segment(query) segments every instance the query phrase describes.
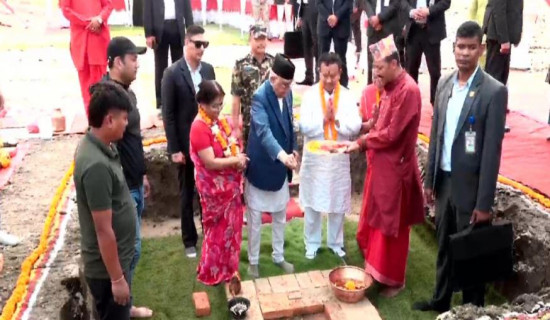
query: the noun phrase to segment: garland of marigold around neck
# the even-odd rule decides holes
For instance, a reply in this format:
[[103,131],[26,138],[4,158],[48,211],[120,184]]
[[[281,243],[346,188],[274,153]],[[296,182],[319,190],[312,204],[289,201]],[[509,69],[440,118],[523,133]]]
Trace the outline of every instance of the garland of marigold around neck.
[[[208,116],[205,111],[201,108],[199,108],[199,113],[201,117],[205,122],[211,129],[216,139],[221,146],[223,150],[225,157],[235,156],[240,153],[240,149],[236,138],[231,136],[232,131],[225,117],[218,119],[215,124]],[[225,134],[226,135],[222,134],[222,129]]]
[[27,290],[30,280],[32,269],[39,258],[46,253],[48,245],[48,240],[51,233],[55,217],[58,211],[59,204],[73,174],[74,168],[74,161],[68,170],[65,174],[59,186],[58,187],[50,205],[49,211],[44,224],[38,247],[34,249],[32,253],[23,261],[21,268],[21,272],[17,281],[16,286],[10,297],[6,302],[0,316],[0,320],[11,320],[21,303],[27,292]]
[[[335,119],[334,119],[324,124],[324,140],[332,140],[336,141],[338,137],[338,133],[336,129]],[[334,115],[336,115],[338,109],[338,105],[340,92],[340,85],[338,82],[334,90],[334,94],[333,105]],[[324,87],[321,81],[319,86],[320,92],[320,96],[322,107],[323,115],[325,115],[327,111],[326,101],[324,93],[325,92]],[[332,134],[330,138],[329,131],[330,130]]]

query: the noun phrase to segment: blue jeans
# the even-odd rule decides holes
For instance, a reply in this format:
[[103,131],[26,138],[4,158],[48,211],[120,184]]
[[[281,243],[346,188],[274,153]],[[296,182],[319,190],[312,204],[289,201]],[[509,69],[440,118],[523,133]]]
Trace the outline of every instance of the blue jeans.
[[131,288],[132,280],[134,276],[135,269],[140,258],[141,254],[141,221],[142,213],[144,209],[144,189],[142,185],[138,188],[130,190],[130,193],[135,203],[137,215],[136,220],[136,228],[135,251],[134,256],[131,262],[128,283]]

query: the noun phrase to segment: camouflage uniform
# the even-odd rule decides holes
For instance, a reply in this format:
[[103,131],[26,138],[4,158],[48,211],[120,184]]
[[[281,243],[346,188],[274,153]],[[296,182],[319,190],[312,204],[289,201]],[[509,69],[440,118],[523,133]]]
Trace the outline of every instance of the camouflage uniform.
[[272,66],[274,58],[272,55],[266,53],[264,60],[260,64],[250,53],[244,58],[236,61],[232,76],[231,91],[231,95],[240,97],[241,103],[241,113],[243,121],[243,140],[246,145],[250,127],[250,113],[252,97],[257,88],[268,78],[268,71]]

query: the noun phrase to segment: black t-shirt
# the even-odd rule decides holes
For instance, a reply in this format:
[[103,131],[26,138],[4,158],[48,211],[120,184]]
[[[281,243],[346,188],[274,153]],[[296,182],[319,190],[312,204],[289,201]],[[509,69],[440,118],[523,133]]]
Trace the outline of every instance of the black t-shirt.
[[134,93],[128,86],[111,79],[108,74],[103,79],[103,81],[112,81],[123,87],[127,92],[132,104],[132,109],[128,115],[128,124],[121,140],[117,142],[117,149],[120,156],[120,160],[127,183],[130,190],[138,188],[143,185],[143,177],[146,172],[145,160],[140,127],[140,115],[137,106],[137,99]]

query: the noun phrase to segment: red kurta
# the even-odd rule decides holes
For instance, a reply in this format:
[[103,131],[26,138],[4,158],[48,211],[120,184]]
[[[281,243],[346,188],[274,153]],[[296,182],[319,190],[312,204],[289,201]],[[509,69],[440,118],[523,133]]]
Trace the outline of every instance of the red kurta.
[[[60,0],[59,5],[64,15],[70,22],[71,39],[70,42],[70,49],[73,62],[79,74],[81,90],[86,110],[87,111],[90,96],[88,91],[89,86],[99,81],[106,71],[107,63],[107,49],[110,39],[110,34],[107,21],[113,9],[111,0]],[[100,31],[96,33],[87,29],[92,17],[100,16],[103,21]]]
[[[419,88],[409,75],[403,72],[397,79],[385,86],[381,99],[380,114],[375,126],[369,133],[366,139],[368,164],[367,175],[365,182],[363,203],[357,237],[357,241],[364,254],[367,271],[379,282],[392,286],[404,286],[406,264],[408,252],[410,225],[422,222],[424,218],[423,209],[424,205],[421,183],[416,154],[416,143],[420,118],[421,100]],[[368,110],[369,105],[375,104],[375,97],[367,87],[361,102],[367,105],[362,110]]]

